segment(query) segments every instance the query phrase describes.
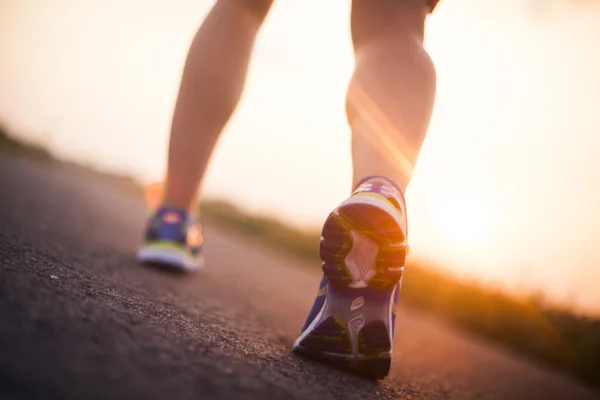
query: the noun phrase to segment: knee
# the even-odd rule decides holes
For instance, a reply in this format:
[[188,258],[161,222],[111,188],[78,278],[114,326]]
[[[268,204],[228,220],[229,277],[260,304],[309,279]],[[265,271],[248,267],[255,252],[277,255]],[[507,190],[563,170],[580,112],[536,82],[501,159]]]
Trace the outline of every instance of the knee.
[[365,48],[375,46],[383,46],[392,51],[396,49],[416,46],[422,48],[424,36],[425,20],[431,8],[426,0],[353,0],[351,25],[353,44],[357,52]]

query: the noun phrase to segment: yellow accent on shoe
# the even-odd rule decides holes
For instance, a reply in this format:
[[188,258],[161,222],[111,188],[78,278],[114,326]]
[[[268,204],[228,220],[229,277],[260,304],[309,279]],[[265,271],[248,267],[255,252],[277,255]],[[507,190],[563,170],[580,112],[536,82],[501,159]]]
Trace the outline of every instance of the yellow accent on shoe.
[[163,249],[179,251],[191,256],[193,255],[191,251],[186,247],[173,242],[165,241],[152,241],[154,242],[149,242],[144,245],[144,248],[149,249],[147,248]]
[[328,290],[328,284],[327,284],[321,288],[318,292],[318,293],[317,297],[326,295]]

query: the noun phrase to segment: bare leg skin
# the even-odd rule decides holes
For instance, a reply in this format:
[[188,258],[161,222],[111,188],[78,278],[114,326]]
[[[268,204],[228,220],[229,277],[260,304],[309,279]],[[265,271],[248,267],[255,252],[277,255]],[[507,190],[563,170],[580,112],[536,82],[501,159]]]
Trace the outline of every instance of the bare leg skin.
[[349,87],[347,98],[347,111],[352,132],[353,178],[354,186],[365,176],[380,175],[392,179],[405,191],[410,179],[429,124],[434,104],[436,80],[434,66],[423,46],[425,20],[430,9],[425,0],[353,0],[351,28],[356,60],[356,68]]
[[256,36],[274,0],[218,0],[200,28],[193,41],[186,62],[173,118],[170,138],[167,174],[163,205],[181,209],[190,209],[193,205],[203,176],[220,134],[236,108],[243,90],[248,66]]

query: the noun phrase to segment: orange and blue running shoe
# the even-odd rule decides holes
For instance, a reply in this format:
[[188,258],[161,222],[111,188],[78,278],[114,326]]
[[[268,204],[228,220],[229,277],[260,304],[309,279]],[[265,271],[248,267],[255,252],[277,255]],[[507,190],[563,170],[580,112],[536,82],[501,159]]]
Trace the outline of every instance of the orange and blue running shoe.
[[401,190],[394,182],[384,177],[372,176],[362,180],[349,198],[338,206],[328,217],[323,227],[320,248],[320,253],[324,275],[320,284],[318,295],[303,327],[301,335],[294,344],[294,351],[301,355],[356,372],[361,375],[377,379],[381,379],[388,375],[391,364],[393,338],[395,326],[395,312],[398,301],[407,250],[407,225],[405,200]]
[[184,271],[196,269],[204,265],[204,259],[202,253],[203,232],[200,222],[190,216],[186,210],[163,206],[159,208],[149,220],[146,232],[145,242],[137,254],[138,261],[144,264],[157,265]]

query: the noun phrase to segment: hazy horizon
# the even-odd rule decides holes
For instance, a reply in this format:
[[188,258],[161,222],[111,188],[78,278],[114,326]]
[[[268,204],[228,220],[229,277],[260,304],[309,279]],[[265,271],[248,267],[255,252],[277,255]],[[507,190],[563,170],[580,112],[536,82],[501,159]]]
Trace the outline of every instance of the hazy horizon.
[[[600,143],[600,7],[597,2],[549,1],[545,2],[509,0],[443,0],[428,22],[426,45],[438,69],[438,95],[431,128],[407,195],[413,255],[444,265],[449,272],[519,291],[542,290],[553,300],[573,305],[578,309],[600,313],[600,253],[596,250],[600,235],[600,165],[596,153]],[[62,158],[88,163],[105,170],[130,174],[146,183],[163,179],[169,126],[183,62],[192,36],[213,2],[207,1],[117,0],[0,0],[0,47],[3,59],[0,65],[0,121],[26,139],[40,143]],[[351,181],[350,138],[344,115],[344,94],[353,64],[348,25],[349,2],[325,3],[319,0],[289,0],[277,2],[258,40],[244,99],[221,141],[204,185],[207,196],[225,198],[253,211],[268,213],[301,226],[316,226],[348,193]]]

